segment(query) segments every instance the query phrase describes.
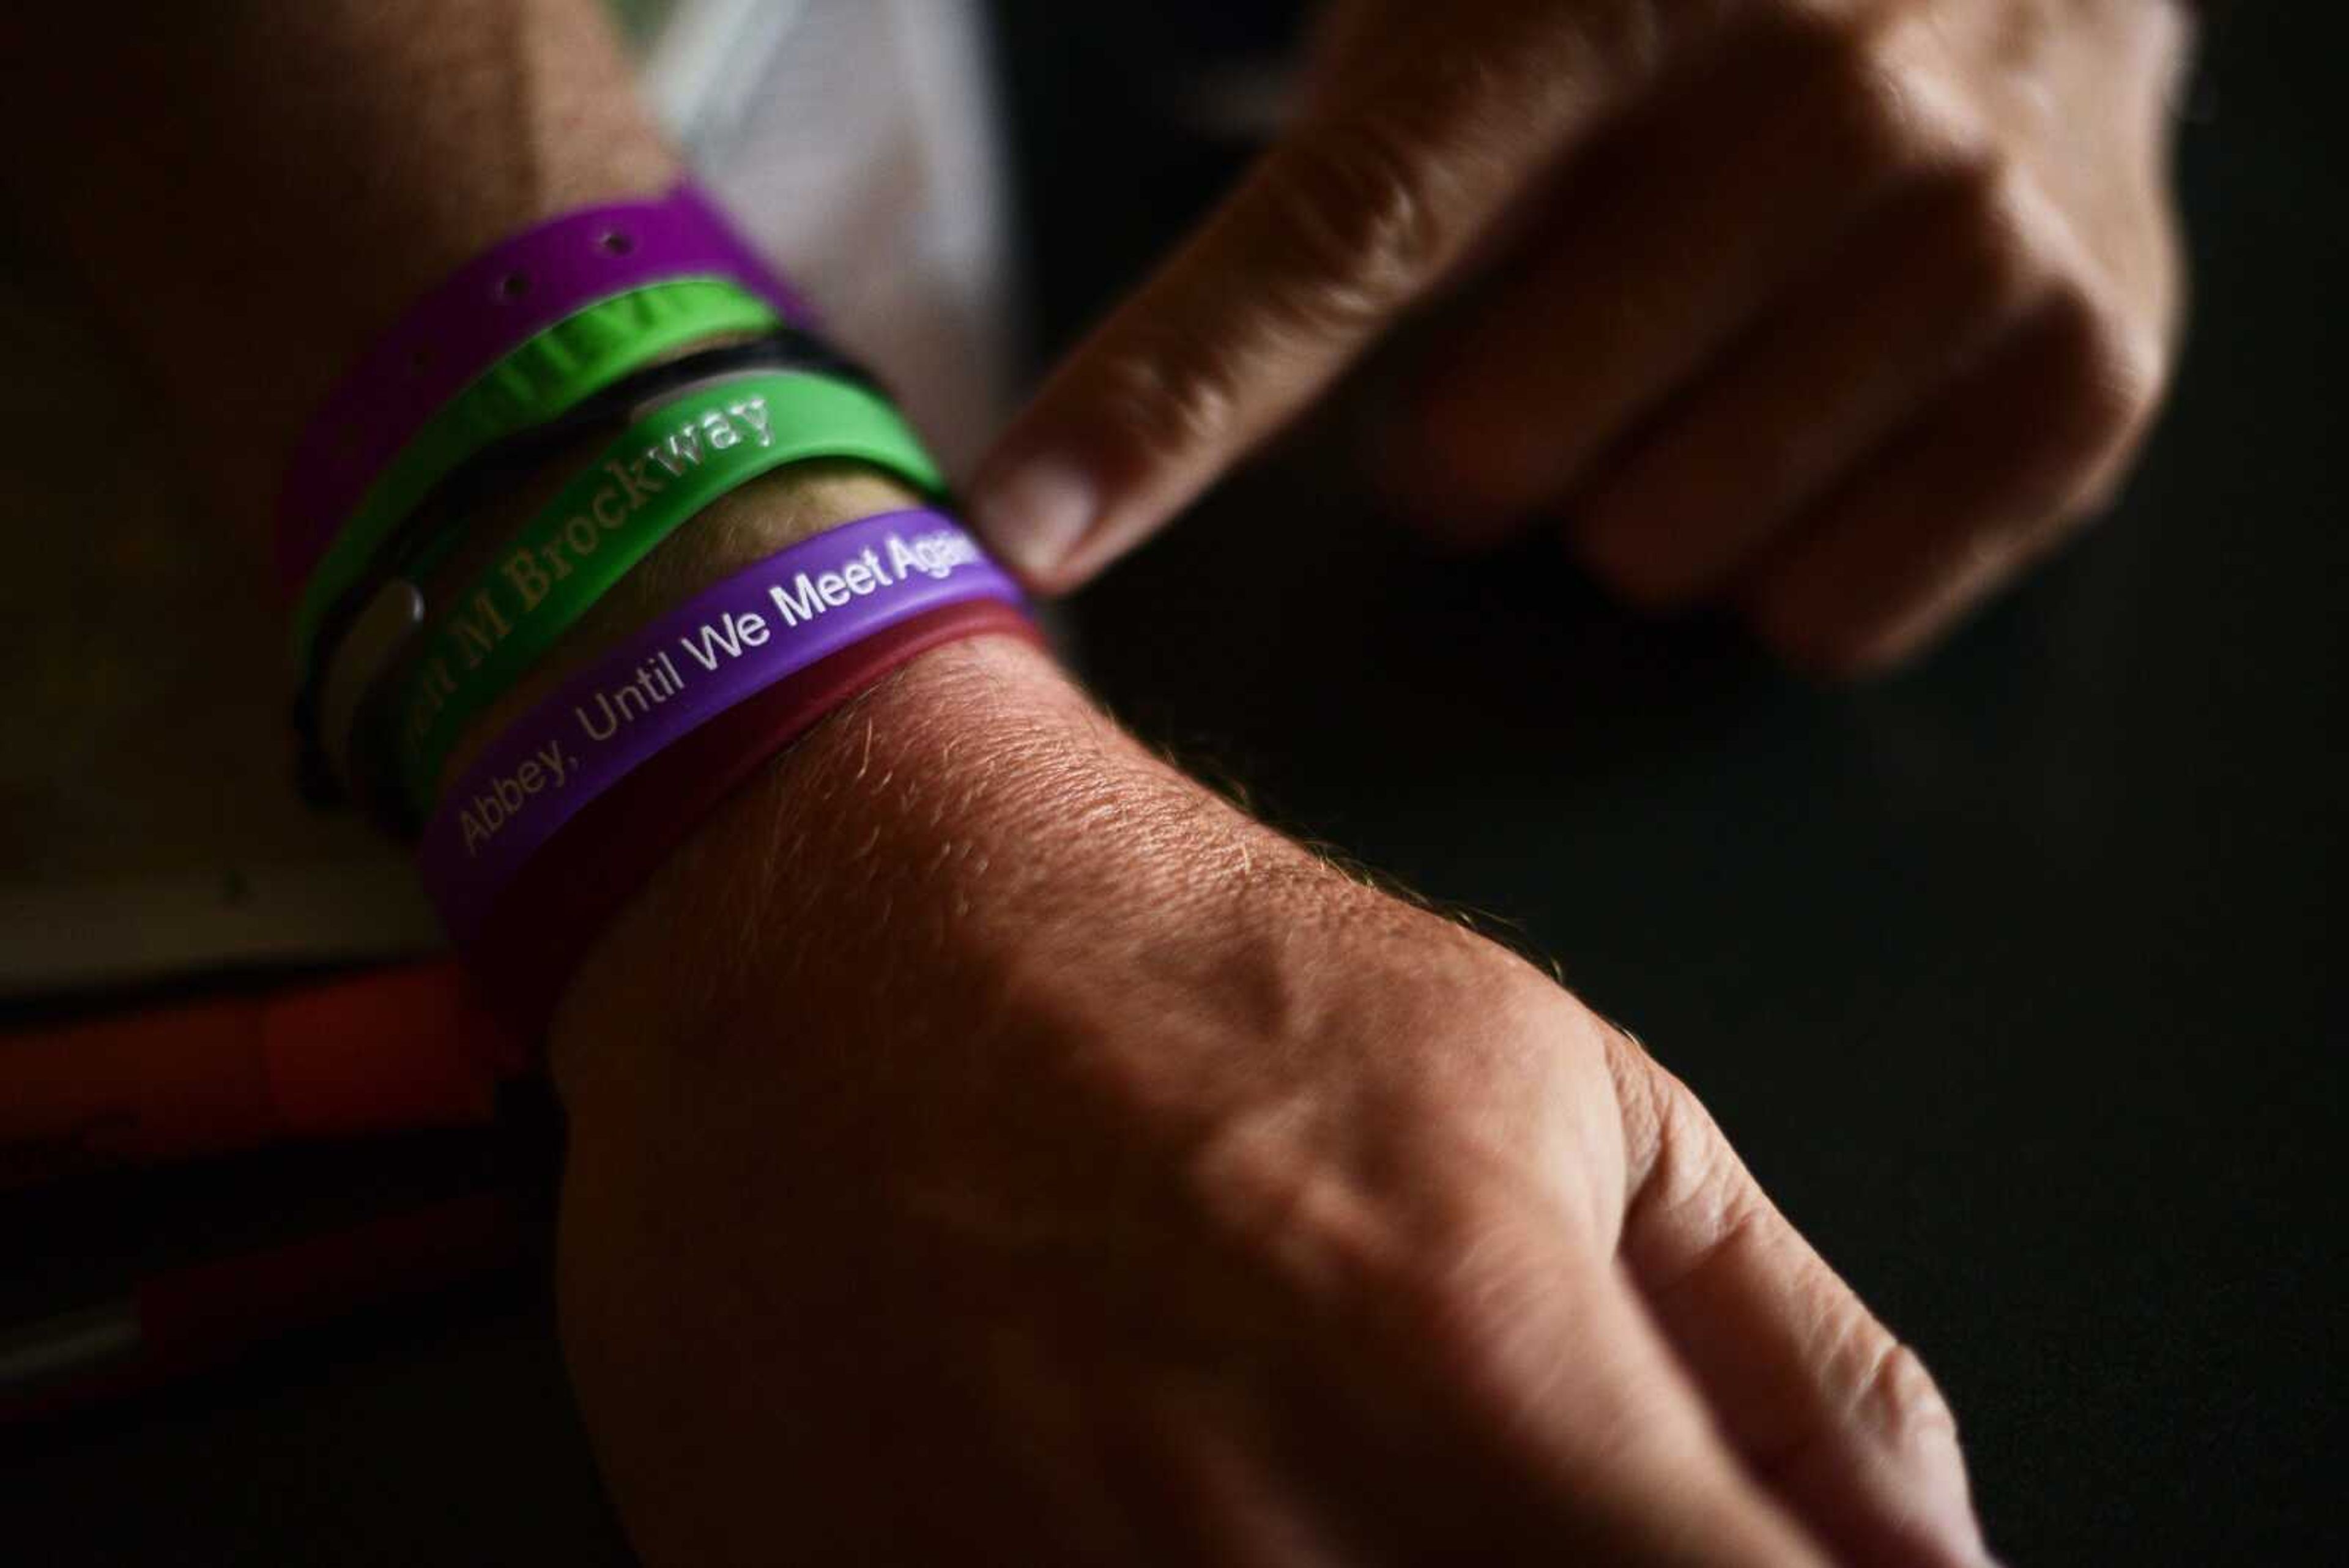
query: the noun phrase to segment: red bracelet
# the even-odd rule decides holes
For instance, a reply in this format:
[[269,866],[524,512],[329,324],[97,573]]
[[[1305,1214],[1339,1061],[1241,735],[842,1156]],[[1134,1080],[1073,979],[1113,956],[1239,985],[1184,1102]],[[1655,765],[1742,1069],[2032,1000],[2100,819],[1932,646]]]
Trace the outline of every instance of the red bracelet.
[[768,761],[837,707],[926,650],[983,633],[1012,635],[1043,647],[1043,638],[1024,612],[1000,600],[982,599],[950,605],[903,621],[787,677],[686,735],[577,813],[528,861],[501,893],[466,955],[477,993],[518,1038],[537,1045],[573,971],[610,918],[695,826]]

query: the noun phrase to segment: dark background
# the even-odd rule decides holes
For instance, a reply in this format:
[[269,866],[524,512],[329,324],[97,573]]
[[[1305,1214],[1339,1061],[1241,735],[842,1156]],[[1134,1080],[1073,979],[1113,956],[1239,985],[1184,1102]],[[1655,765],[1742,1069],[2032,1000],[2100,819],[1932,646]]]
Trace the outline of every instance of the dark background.
[[[2340,1296],[2344,989],[2341,975],[2349,564],[2339,380],[2349,221],[2338,82],[2290,6],[2241,6],[2206,57],[2179,161],[2198,303],[2175,400],[2117,514],[1918,670],[1868,689],[1821,689],[1776,671],[1725,626],[1648,624],[1609,607],[1546,540],[1496,562],[1432,561],[1330,487],[1357,436],[1331,418],[1081,602],[1088,673],[1130,723],[1248,786],[1273,815],[1433,895],[1500,918],[1693,1085],[1782,1207],[1939,1374],[1957,1409],[1993,1547],[2017,1563],[2344,1563]],[[1181,142],[1121,180],[1072,159],[1123,140],[1078,129],[1170,91],[1087,92],[1103,38],[1076,36],[1038,5],[1012,7],[1031,160],[1048,334],[1072,332],[1230,172],[1226,161]],[[1204,53],[1237,31],[1211,18],[1174,36]]]
[[[1472,565],[1426,558],[1345,487],[1348,420],[1325,419],[1086,597],[1074,617],[1087,672],[1123,718],[1213,776],[1244,783],[1275,819],[1502,924],[1692,1081],[1783,1207],[1938,1372],[1959,1410],[1993,1545],[2022,1564],[2344,1562],[2337,1331],[2344,994],[2340,974],[2344,593],[2349,591],[2335,367],[2348,349],[2333,294],[2349,270],[2335,63],[2284,5],[2247,7],[2211,47],[2181,156],[2198,305],[2175,401],[2117,515],[1918,670],[1863,690],[1817,688],[1775,671],[1723,625],[1652,626],[1617,613],[1544,546]],[[296,1337],[235,1369],[134,1404],[0,1438],[0,1562],[624,1563],[564,1387],[542,1260],[502,1282]],[[1175,69],[1262,42],[1263,27],[1194,14],[1001,0],[1041,350],[1061,343],[1228,179],[1239,150],[1170,128]],[[266,1156],[0,1204],[12,1314],[78,1281],[514,1175],[544,1185],[554,1139],[543,1106],[523,1104],[504,1134]]]

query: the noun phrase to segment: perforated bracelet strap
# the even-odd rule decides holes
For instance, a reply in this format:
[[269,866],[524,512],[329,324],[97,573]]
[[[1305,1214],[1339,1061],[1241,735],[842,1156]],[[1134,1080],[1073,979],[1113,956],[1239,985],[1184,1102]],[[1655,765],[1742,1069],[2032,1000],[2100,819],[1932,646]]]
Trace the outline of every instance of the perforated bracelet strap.
[[308,671],[332,608],[362,577],[393,530],[440,481],[476,454],[521,431],[558,418],[587,397],[684,347],[706,339],[770,330],[779,319],[769,303],[736,285],[707,280],[649,286],[594,305],[523,342],[426,421],[361,498],[301,587],[294,616],[294,658],[297,673]]
[[[469,943],[503,889],[564,825],[639,768],[707,723],[779,682],[927,612],[983,601],[1017,607],[1020,591],[952,517],[912,508],[849,523],[786,549],[717,586],[608,650],[493,739],[451,786],[419,839],[419,869],[453,938]],[[843,693],[809,692],[804,713],[770,719],[777,732],[796,732]]]
[[405,311],[330,395],[298,441],[280,504],[277,549],[281,577],[289,591],[310,573],[344,520],[387,466],[436,412],[517,346],[592,305],[652,284],[697,279],[730,282],[765,298],[795,325],[812,324],[804,306],[695,187],[686,183],[658,200],[601,205],[562,215],[512,237],[464,265]]
[[402,791],[415,815],[421,817],[450,748],[465,724],[526,670],[621,576],[682,523],[734,488],[782,465],[819,458],[855,459],[874,464],[926,493],[939,493],[943,478],[892,404],[868,389],[805,371],[746,374],[679,399],[634,425],[563,489],[447,607],[429,628],[392,714]]

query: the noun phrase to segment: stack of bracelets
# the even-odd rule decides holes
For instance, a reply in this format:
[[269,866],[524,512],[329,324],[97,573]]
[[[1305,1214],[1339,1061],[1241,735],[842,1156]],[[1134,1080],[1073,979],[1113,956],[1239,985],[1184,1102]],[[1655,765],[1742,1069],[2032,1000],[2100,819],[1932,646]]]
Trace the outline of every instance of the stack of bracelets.
[[[986,631],[1036,637],[1016,586],[946,512],[915,507],[855,520],[783,549],[623,639],[501,732],[441,787],[456,741],[653,548],[706,507],[757,476],[811,459],[855,460],[941,501],[941,475],[883,389],[817,337],[806,308],[689,184],[659,200],[571,212],[513,237],[457,271],[378,339],[302,434],[280,504],[277,563],[295,606],[295,723],[313,796],[352,798],[415,846],[426,889],[517,1043],[535,1042],[568,974],[597,931],[655,866],[733,788],[829,711],[925,649]],[[479,551],[468,529],[497,499],[569,456],[578,465],[470,579],[457,574]]]

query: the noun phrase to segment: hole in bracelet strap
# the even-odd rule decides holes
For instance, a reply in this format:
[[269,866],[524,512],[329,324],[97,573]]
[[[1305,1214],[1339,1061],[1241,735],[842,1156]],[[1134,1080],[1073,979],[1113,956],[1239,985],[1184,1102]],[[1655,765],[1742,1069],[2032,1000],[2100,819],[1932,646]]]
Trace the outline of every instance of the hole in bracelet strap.
[[530,288],[531,279],[528,274],[517,271],[505,275],[497,284],[497,292],[501,299],[510,301],[521,298]]
[[635,248],[634,237],[625,231],[616,229],[604,232],[595,242],[598,248],[607,254],[619,256],[630,254]]

